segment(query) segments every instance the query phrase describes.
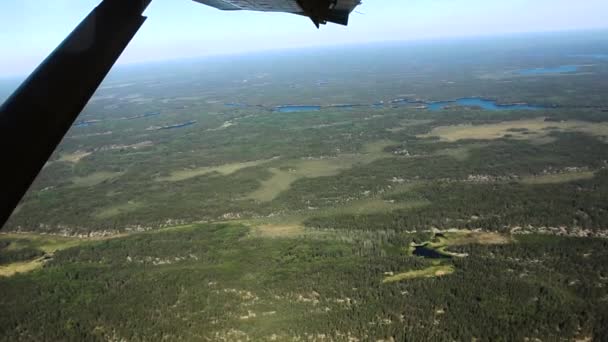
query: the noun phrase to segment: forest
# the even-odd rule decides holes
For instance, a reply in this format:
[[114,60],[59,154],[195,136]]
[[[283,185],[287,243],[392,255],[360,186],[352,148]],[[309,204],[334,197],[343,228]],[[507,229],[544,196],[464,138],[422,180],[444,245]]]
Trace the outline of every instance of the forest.
[[186,340],[289,340],[298,339],[367,340],[389,339],[414,341],[427,340],[464,340],[583,339],[590,336],[599,341],[608,338],[606,309],[608,270],[605,263],[608,243],[605,239],[523,235],[508,244],[464,244],[453,251],[469,253],[467,257],[450,259],[456,272],[441,277],[415,279],[393,283],[382,283],[385,273],[433,266],[434,260],[406,255],[401,247],[422,236],[392,232],[363,234],[354,230],[338,236],[350,236],[348,242],[315,230],[305,237],[272,239],[251,237],[244,225],[197,225],[168,231],[135,234],[127,238],[113,239],[57,252],[41,271],[0,279],[1,299],[0,329],[2,340]]
[[[596,57],[608,52],[607,34],[579,33],[533,37],[503,37],[500,45],[486,39],[457,42],[429,42],[334,48],[119,68],[110,74],[59,146],[0,233],[0,341],[562,341],[608,341],[608,101],[608,60]],[[530,73],[525,70],[559,70],[562,65],[576,66],[575,71]]]

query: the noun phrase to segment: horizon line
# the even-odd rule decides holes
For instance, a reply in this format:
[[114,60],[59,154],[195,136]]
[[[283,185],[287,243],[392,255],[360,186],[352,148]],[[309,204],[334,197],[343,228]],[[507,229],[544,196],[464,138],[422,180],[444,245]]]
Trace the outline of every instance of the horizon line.
[[[186,57],[153,59],[140,61],[118,62],[111,68],[115,71],[118,69],[149,65],[173,63],[222,57],[240,57],[250,55],[259,55],[289,51],[328,49],[343,47],[353,47],[367,45],[408,43],[437,43],[457,41],[469,41],[496,38],[514,38],[523,37],[531,35],[539,35],[599,33],[604,31],[608,31],[608,27],[603,27],[599,28],[594,28],[563,30],[531,31],[525,32],[510,32],[472,35],[427,37],[421,38],[377,40],[360,42],[347,42],[335,44],[328,44],[306,45],[288,47],[254,50],[227,52],[219,52]],[[7,75],[0,74],[0,81],[14,81],[23,80],[31,75],[38,66],[38,64],[30,72]],[[40,64],[44,61],[43,57],[40,61]]]

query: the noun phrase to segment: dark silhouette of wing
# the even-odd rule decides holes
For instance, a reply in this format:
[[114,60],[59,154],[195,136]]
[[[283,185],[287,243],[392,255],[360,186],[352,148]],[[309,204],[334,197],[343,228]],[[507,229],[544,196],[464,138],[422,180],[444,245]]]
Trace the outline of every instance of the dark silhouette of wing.
[[330,22],[344,25],[348,25],[348,20],[350,13],[362,2],[359,0],[193,0],[222,10],[247,10],[271,12],[281,12],[292,13],[307,16],[311,19],[316,26]]
[[0,225],[4,224],[52,153],[129,42],[144,22],[146,18],[141,15],[151,0],[103,0],[44,61],[3,104],[0,108],[0,173]]

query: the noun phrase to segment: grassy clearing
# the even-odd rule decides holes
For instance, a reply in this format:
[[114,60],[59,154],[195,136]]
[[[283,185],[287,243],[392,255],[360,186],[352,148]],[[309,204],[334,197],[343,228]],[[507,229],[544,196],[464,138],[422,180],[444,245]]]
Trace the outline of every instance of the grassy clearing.
[[293,182],[302,177],[296,173],[295,168],[293,171],[289,170],[287,171],[274,168],[270,168],[269,171],[273,174],[270,179],[262,181],[259,188],[246,196],[246,198],[264,202],[271,201],[281,193],[289,188]]
[[114,179],[119,177],[124,173],[117,172],[113,172],[101,171],[99,172],[95,172],[86,176],[82,177],[74,177],[71,179],[73,186],[78,187],[91,187],[109,180]]
[[144,207],[144,204],[140,202],[129,201],[129,202],[103,208],[95,212],[94,215],[97,218],[102,219],[106,219],[126,213],[134,211],[140,208]]
[[71,153],[61,154],[60,159],[59,157],[58,161],[62,161],[76,163],[80,161],[82,159],[92,154],[92,152],[80,151],[81,150]]
[[270,159],[267,159],[236,163],[223,164],[218,166],[202,167],[190,169],[175,171],[170,174],[170,176],[156,178],[157,181],[172,181],[170,182],[180,181],[200,176],[214,173],[218,173],[222,175],[229,175],[242,169],[260,165],[276,159],[275,157]]
[[436,265],[420,270],[416,270],[400,273],[390,276],[385,277],[382,282],[385,283],[389,283],[412,279],[423,278],[431,278],[444,276],[455,272],[454,266],[450,265]]
[[33,248],[41,250],[47,253],[52,253],[56,251],[76,246],[82,243],[82,239],[57,236],[33,234],[20,234],[13,233],[9,234],[0,234],[0,240],[7,240],[11,242],[7,248],[10,250],[16,250],[24,248]]
[[512,236],[493,232],[478,232],[467,230],[458,230],[456,231],[451,231],[443,233],[444,237],[438,237],[438,242],[431,242],[429,246],[437,248],[437,247],[448,246],[456,246],[472,244],[492,245],[493,244],[507,244],[513,242]]
[[0,240],[11,241],[6,250],[17,250],[25,248],[34,248],[45,252],[46,256],[40,257],[32,260],[16,262],[0,266],[0,276],[9,277],[19,273],[24,273],[33,271],[42,267],[47,259],[46,258],[50,257],[57,251],[77,246],[89,240],[84,239],[45,235],[29,234],[0,234]]
[[306,234],[306,230],[302,225],[296,224],[262,224],[264,225],[255,226],[251,227],[250,236],[258,238],[295,238],[303,236]]
[[376,198],[370,198],[368,199],[356,200],[335,207],[312,211],[313,216],[330,216],[348,214],[360,215],[365,214],[379,213],[388,212],[399,209],[410,209],[422,207],[430,204],[430,202],[423,200],[417,200],[394,202],[384,200]]
[[25,273],[33,271],[42,267],[44,263],[43,258],[37,258],[37,259],[29,261],[11,263],[11,264],[0,266],[0,277],[9,277],[19,273]]
[[334,207],[303,211],[272,217],[242,220],[233,220],[228,222],[235,223],[241,223],[251,227],[252,232],[250,236],[259,237],[295,237],[315,235],[328,235],[329,231],[324,233],[316,230],[307,229],[304,225],[305,220],[312,217],[327,216],[333,216],[343,214],[368,214],[384,212],[388,212],[399,209],[407,209],[421,207],[430,203],[426,201],[391,202],[376,198],[365,199],[352,201],[345,204]]
[[580,180],[590,179],[594,177],[595,173],[594,171],[581,171],[577,172],[568,172],[552,174],[537,176],[531,176],[525,177],[520,181],[525,184],[551,184],[564,183],[573,181]]
[[387,140],[381,140],[365,145],[361,154],[344,154],[332,157],[286,161],[282,167],[268,169],[274,175],[269,179],[262,181],[258,189],[246,196],[247,198],[262,202],[267,202],[276,198],[280,193],[289,189],[292,183],[302,178],[310,178],[330,176],[334,176],[345,170],[349,169],[358,164],[368,164],[380,158],[389,157],[390,154],[383,152],[384,148],[395,143]]
[[546,121],[542,118],[501,122],[493,124],[477,125],[468,124],[436,127],[428,134],[418,135],[422,138],[431,137],[438,137],[442,140],[452,142],[465,139],[489,140],[502,138],[507,136],[514,139],[522,139],[539,141],[544,142],[551,142],[551,137],[547,136],[553,131],[570,131],[586,133],[598,137],[604,137],[608,135],[608,123],[594,123],[576,120],[556,122]]

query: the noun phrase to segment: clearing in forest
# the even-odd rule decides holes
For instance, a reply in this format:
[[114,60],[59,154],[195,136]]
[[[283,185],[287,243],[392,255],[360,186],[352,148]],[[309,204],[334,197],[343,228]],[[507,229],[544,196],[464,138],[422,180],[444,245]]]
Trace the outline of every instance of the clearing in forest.
[[95,172],[90,174],[86,176],[78,177],[72,177],[71,179],[73,186],[78,187],[89,187],[97,185],[109,180],[114,179],[119,177],[124,173],[120,172],[98,171],[100,172]]
[[542,118],[500,122],[499,123],[476,125],[466,124],[434,127],[428,134],[417,135],[421,138],[438,137],[444,141],[452,142],[465,139],[489,140],[509,137],[515,139],[522,139],[533,140],[541,142],[551,142],[552,138],[548,135],[552,132],[579,132],[601,137],[608,135],[608,123],[594,123],[576,120],[562,121],[548,121]]
[[391,155],[383,151],[385,147],[389,146],[395,142],[385,140],[381,140],[365,145],[361,153],[357,154],[342,154],[332,157],[305,158],[291,161],[286,161],[282,167],[273,167],[268,170],[272,173],[272,177],[266,180],[262,181],[259,188],[245,197],[251,199],[263,202],[267,202],[276,198],[280,193],[289,189],[292,183],[302,178],[312,178],[330,176],[334,176],[345,170],[349,169],[358,164],[368,164],[378,159],[391,156]]
[[507,244],[513,242],[512,236],[493,232],[481,232],[466,230],[454,230],[442,233],[443,237],[436,237],[437,241],[431,241],[429,245],[436,248],[443,246],[456,246],[472,244],[492,245],[493,244]]
[[196,177],[213,173],[218,173],[222,175],[229,175],[245,168],[257,166],[271,161],[277,159],[276,157],[274,158],[244,162],[232,163],[215,166],[210,166],[174,171],[168,176],[156,178],[157,181],[180,181]]
[[301,225],[297,224],[264,224],[260,225],[251,227],[250,234],[251,237],[269,238],[291,238],[300,237],[306,234],[305,228]]
[[402,202],[391,202],[376,198],[371,198],[367,199],[357,200],[333,207],[313,210],[269,218],[245,220],[237,220],[232,222],[240,222],[252,227],[250,235],[254,237],[295,237],[315,235],[326,235],[328,234],[308,229],[304,226],[304,221],[309,218],[314,217],[333,216],[343,214],[353,214],[357,215],[388,212],[399,209],[409,209],[421,207],[429,204],[431,202],[421,200]]
[[525,184],[549,184],[564,183],[579,180],[583,180],[590,179],[594,177],[595,173],[594,171],[577,171],[575,172],[566,172],[536,176],[529,176],[522,178],[521,182]]
[[21,261],[0,265],[0,277],[9,277],[19,273],[24,273],[33,271],[42,267],[47,260],[57,251],[77,246],[84,242],[94,239],[84,239],[45,235],[33,234],[0,234],[0,241],[11,241],[6,249],[7,251],[18,250],[26,248],[30,248],[37,249],[45,253],[45,255],[31,260]]
[[59,157],[58,161],[62,161],[76,163],[80,161],[82,159],[92,154],[93,153],[89,152],[79,150],[72,153],[61,154],[60,159]]
[[106,219],[126,213],[134,211],[145,206],[143,203],[132,201],[128,202],[124,203],[102,208],[95,212],[94,216],[99,219]]
[[348,214],[359,215],[378,213],[384,213],[399,209],[411,209],[418,208],[431,204],[428,200],[421,199],[419,200],[397,201],[390,201],[377,198],[368,198],[366,199],[354,200],[337,206],[313,211],[311,211],[312,216],[331,216]]
[[419,278],[428,278],[439,277],[447,275],[455,272],[454,266],[450,265],[435,265],[419,270],[414,270],[406,272],[400,273],[385,277],[382,282],[385,283],[389,283]]

